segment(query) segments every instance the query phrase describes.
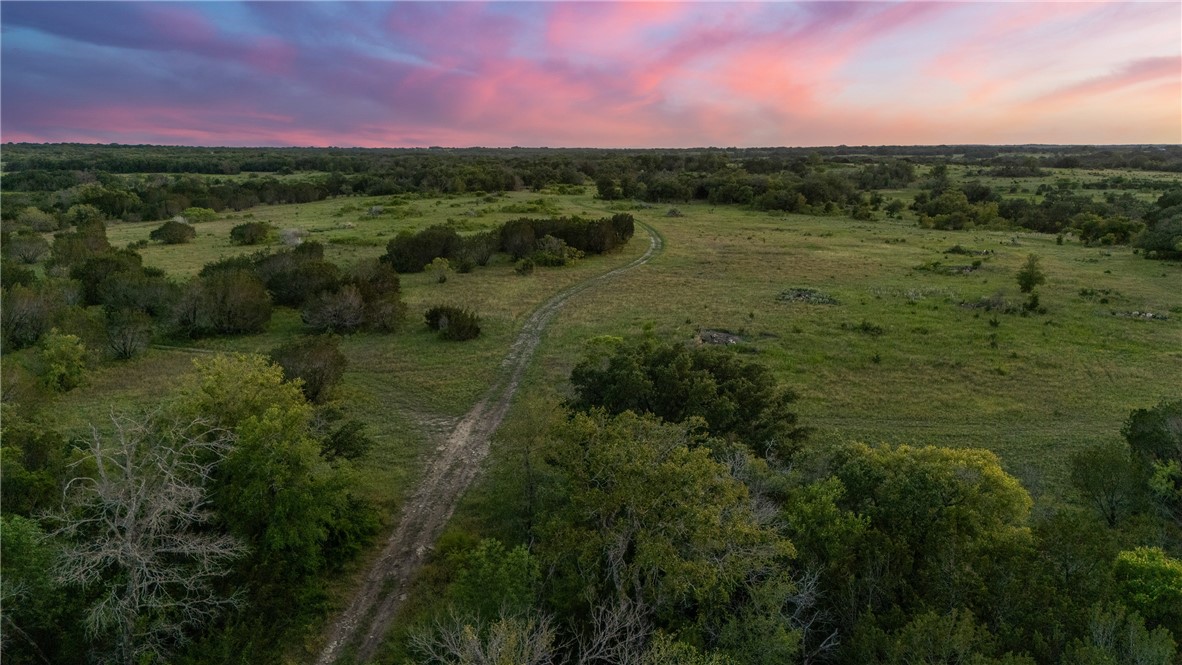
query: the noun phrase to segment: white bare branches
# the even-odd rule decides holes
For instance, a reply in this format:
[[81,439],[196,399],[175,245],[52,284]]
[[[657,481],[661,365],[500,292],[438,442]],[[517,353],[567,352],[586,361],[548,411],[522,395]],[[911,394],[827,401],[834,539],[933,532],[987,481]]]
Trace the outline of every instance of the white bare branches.
[[410,638],[411,648],[424,656],[423,662],[438,665],[499,665],[503,663],[518,665],[550,665],[555,662],[556,632],[548,618],[543,615],[528,615],[516,617],[502,615],[490,624],[467,620],[453,610],[445,618],[437,619],[431,629],[412,634]]
[[236,597],[220,597],[210,583],[227,572],[227,563],[244,553],[244,548],[234,537],[200,528],[208,521],[205,485],[231,444],[231,434],[199,420],[184,423],[166,419],[156,412],[139,419],[112,413],[113,432],[109,440],[93,427],[87,457],[75,466],[94,465],[67,485],[63,510],[52,517],[59,524],[54,534],[66,543],[55,571],[60,582],[102,590],[97,601],[88,612],[86,629],[91,636],[114,634],[118,661],[139,662],[146,655],[162,656],[194,628],[207,622],[221,609],[236,602]]

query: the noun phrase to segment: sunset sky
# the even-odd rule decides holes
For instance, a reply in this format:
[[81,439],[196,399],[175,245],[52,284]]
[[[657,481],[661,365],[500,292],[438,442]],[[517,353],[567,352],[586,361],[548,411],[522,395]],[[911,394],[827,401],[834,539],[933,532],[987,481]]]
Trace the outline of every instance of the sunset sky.
[[650,147],[993,143],[1182,143],[1182,4],[1178,2],[792,2],[744,3],[504,2],[323,2],[170,2],[70,3],[5,1],[0,8],[0,141],[252,146],[511,146]]

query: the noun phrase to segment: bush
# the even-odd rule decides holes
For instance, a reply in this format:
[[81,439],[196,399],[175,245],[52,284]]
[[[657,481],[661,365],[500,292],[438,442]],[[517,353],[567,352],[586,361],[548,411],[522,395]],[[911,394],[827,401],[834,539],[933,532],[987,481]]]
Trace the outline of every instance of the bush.
[[283,368],[284,379],[288,381],[299,379],[303,382],[301,388],[306,398],[311,402],[318,403],[323,400],[332,386],[339,382],[347,365],[346,357],[339,351],[337,338],[326,335],[301,337],[271,351],[270,358]]
[[358,288],[352,285],[346,285],[336,292],[325,292],[309,300],[301,312],[301,318],[306,325],[319,332],[349,333],[360,329],[366,320],[366,310],[365,303]]
[[183,294],[174,309],[174,320],[179,332],[191,337],[196,337],[214,334],[242,334],[262,331],[271,318],[272,308],[271,299],[264,286],[253,273],[243,270],[225,270],[194,279]]
[[463,341],[476,338],[480,334],[479,317],[469,310],[452,306],[438,305],[428,309],[425,313],[426,324],[430,329],[439,331],[441,339],[456,341]]
[[535,261],[531,258],[527,257],[518,260],[515,266],[515,273],[520,276],[527,276],[533,273],[535,268]]
[[3,248],[5,255],[27,264],[33,264],[49,253],[50,249],[49,243],[39,235],[18,235],[5,242]]
[[166,315],[173,308],[178,296],[178,287],[163,276],[151,274],[146,270],[127,272],[118,272],[110,275],[98,285],[98,301],[108,311],[128,309],[144,312],[154,317]]
[[1017,280],[1022,293],[1030,293],[1038,286],[1046,282],[1046,277],[1045,272],[1041,269],[1039,257],[1031,253],[1017,274]]
[[537,241],[537,250],[530,257],[536,265],[551,267],[559,267],[564,266],[573,261],[583,257],[583,252],[568,246],[565,241],[547,234]]
[[176,221],[170,220],[151,232],[148,237],[152,240],[159,241],[165,244],[182,244],[187,243],[196,237],[196,232],[194,228],[188,224]]
[[312,260],[308,261],[299,261],[266,277],[265,283],[276,304],[294,307],[300,307],[311,298],[324,292],[336,290],[341,285],[340,272],[336,265],[322,260]]
[[194,224],[204,222],[211,221],[217,217],[217,213],[213,209],[198,207],[190,207],[181,212],[180,216],[189,224]]
[[441,225],[435,225],[416,233],[408,231],[401,232],[387,244],[387,252],[381,260],[389,262],[398,273],[414,273],[421,272],[436,258],[450,259],[456,257],[464,243],[454,229]]
[[243,245],[255,245],[265,243],[275,230],[274,226],[265,222],[249,222],[236,226],[231,229],[230,237],[232,244]]
[[109,311],[106,316],[107,326],[107,348],[116,359],[125,360],[134,357],[147,348],[152,338],[153,326],[151,318],[141,311],[124,309],[120,310]]
[[22,285],[10,285],[6,280],[4,297],[0,300],[1,313],[0,318],[0,329],[3,333],[5,351],[22,348],[35,344],[50,329],[55,313],[61,308],[49,289],[42,286],[34,288]]
[[139,273],[142,269],[142,259],[136,252],[129,250],[115,250],[92,256],[73,266],[70,271],[70,277],[81,282],[84,303],[89,306],[102,304],[100,287],[109,277],[121,273]]
[[51,214],[43,211],[36,207],[29,206],[19,213],[17,217],[17,223],[21,226],[28,228],[39,233],[53,231],[59,228],[58,220]]
[[57,392],[66,392],[81,385],[86,369],[86,348],[78,336],[60,333],[56,330],[52,330],[42,339],[39,357],[42,381],[51,390]]

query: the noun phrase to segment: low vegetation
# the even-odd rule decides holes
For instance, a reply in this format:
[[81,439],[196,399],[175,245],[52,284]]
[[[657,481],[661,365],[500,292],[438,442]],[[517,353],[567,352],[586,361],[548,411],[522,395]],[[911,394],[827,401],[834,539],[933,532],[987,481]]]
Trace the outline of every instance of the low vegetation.
[[[650,151],[263,151],[65,146],[6,146],[0,217],[3,235],[0,383],[5,657],[17,662],[311,662],[327,615],[342,608],[378,535],[391,529],[446,430],[504,376],[500,365],[533,310],[559,293],[566,305],[545,330],[480,480],[424,563],[378,662],[899,663],[1174,663],[1182,633],[1182,413],[1179,361],[1182,154],[1175,148],[927,148]],[[592,279],[639,257],[650,244],[630,239],[643,223],[665,246],[652,262],[606,281]]]

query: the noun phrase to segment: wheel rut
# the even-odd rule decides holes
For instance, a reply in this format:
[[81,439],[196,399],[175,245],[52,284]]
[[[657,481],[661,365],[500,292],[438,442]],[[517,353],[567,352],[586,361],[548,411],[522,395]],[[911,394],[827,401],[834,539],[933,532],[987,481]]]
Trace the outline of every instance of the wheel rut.
[[422,479],[403,509],[399,522],[386,541],[379,556],[371,565],[347,607],[331,624],[326,642],[316,661],[317,665],[331,665],[351,650],[357,662],[364,663],[373,659],[408,593],[408,586],[454,511],[462,495],[479,472],[480,463],[488,452],[490,439],[506,414],[545,329],[570,298],[605,281],[648,262],[663,249],[663,239],[651,226],[637,223],[649,235],[649,246],[644,254],[628,264],[575,284],[554,295],[535,310],[526,321],[502,363],[498,379],[458,423],[424,469]]

